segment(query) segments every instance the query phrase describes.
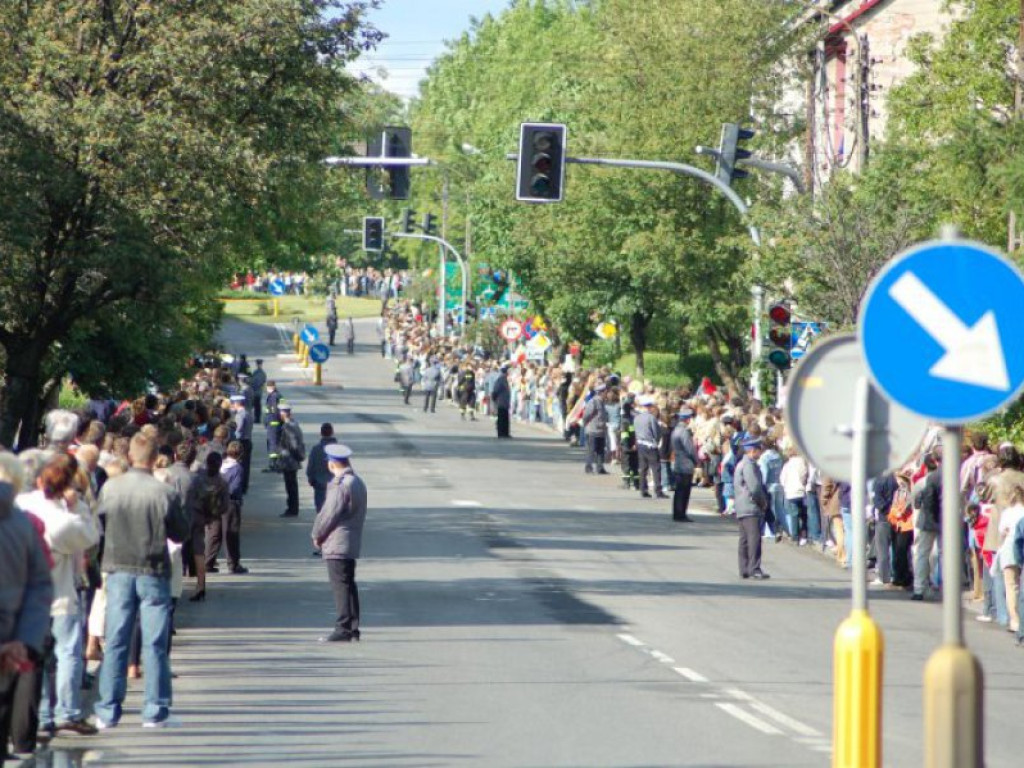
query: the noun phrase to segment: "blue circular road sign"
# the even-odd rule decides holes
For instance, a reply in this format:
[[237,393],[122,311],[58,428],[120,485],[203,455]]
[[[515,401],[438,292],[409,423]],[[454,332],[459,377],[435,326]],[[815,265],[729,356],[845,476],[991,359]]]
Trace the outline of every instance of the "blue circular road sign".
[[961,424],[987,416],[1015,399],[1024,387],[1024,275],[1008,259],[983,245],[961,240],[926,242],[895,257],[870,284],[860,310],[859,337],[870,375],[882,392],[891,400],[920,415],[940,423]]
[[285,285],[283,281],[279,279],[275,279],[270,282],[269,286],[269,290],[272,295],[277,296],[285,295]]
[[309,348],[309,359],[314,363],[321,364],[327,361],[330,356],[330,350],[328,346],[322,343],[317,343]]
[[319,341],[319,333],[315,326],[308,324],[304,326],[299,338],[308,345],[312,345]]

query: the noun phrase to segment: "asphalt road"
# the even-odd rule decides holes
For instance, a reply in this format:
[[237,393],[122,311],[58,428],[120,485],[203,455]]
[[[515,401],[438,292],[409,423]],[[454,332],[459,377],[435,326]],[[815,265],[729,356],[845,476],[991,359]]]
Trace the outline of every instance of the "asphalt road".
[[[393,364],[381,360],[372,324],[357,323],[357,353],[327,362],[324,387],[314,387],[287,350],[282,328],[230,323],[223,336],[231,350],[264,357],[313,445],[321,421],[333,421],[369,488],[370,510],[358,574],[363,606],[363,643],[318,645],[333,618],[324,565],[310,555],[311,492],[304,486],[299,520],[281,520],[285,496],[280,475],[259,473],[266,454],[257,447],[252,488],[244,510],[243,553],[249,576],[212,575],[206,603],[180,606],[174,657],[176,730],[142,731],[138,718],[140,684],[133,683],[122,727],[88,740],[59,739],[34,765],[191,766],[747,766],[787,768],[828,765],[831,734],[831,652],[834,630],[849,611],[848,574],[820,555],[785,544],[765,546],[766,583],[737,579],[735,526],[713,514],[705,491],[696,493],[697,521],[683,526],[671,523],[668,505],[621,490],[615,477],[584,476],[581,454],[540,427],[513,424],[513,441],[497,441],[491,421],[465,422],[445,403],[433,415],[403,404],[392,382]],[[872,611],[885,633],[884,763],[888,766],[922,765],[922,666],[940,638],[940,608],[887,591],[872,593]],[[1007,634],[969,622],[967,640],[985,667],[988,766],[1019,766],[1024,740],[1018,725],[1024,694],[1024,655]]]

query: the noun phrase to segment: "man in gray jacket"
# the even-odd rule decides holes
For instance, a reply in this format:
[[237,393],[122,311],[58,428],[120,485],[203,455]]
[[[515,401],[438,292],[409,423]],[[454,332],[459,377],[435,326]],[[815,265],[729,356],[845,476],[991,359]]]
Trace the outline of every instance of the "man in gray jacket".
[[678,420],[670,439],[673,458],[674,491],[673,498],[673,520],[677,522],[689,522],[688,507],[693,481],[694,472],[698,462],[696,447],[690,425],[694,412],[689,407],[683,407],[678,414]]
[[332,634],[320,638],[320,642],[347,642],[360,639],[360,611],[358,590],[355,578],[356,562],[360,555],[363,528],[367,510],[367,490],[363,481],[355,474],[350,462],[352,449],[340,444],[332,444],[324,447],[333,480],[328,484],[326,499],[314,522],[311,535],[314,547],[320,549],[325,560],[337,610],[337,619]]
[[50,611],[53,594],[49,563],[43,549],[41,533],[37,532],[27,515],[14,508],[14,487],[9,483],[0,481],[0,766],[6,751],[16,688],[19,675],[31,672],[41,662],[44,641],[50,622]]
[[102,730],[116,726],[120,720],[126,691],[129,646],[137,614],[140,620],[143,663],[146,671],[142,713],[143,727],[158,728],[168,726],[172,693],[168,646],[171,619],[170,564],[166,540],[182,543],[191,531],[177,491],[153,477],[152,470],[157,457],[157,446],[151,438],[140,433],[132,437],[129,448],[130,471],[105,483],[99,499],[99,513],[106,516],[105,541],[102,569],[106,576],[107,611],[106,616],[106,647],[99,680],[99,695],[95,707],[96,727]]
[[634,417],[633,422],[637,447],[641,496],[649,499],[651,495],[648,491],[648,470],[652,476],[655,493],[658,498],[667,498],[667,494],[662,492],[661,469],[659,451],[662,435],[661,425],[651,410],[655,405],[655,399],[649,395],[643,395],[636,400],[640,410]]
[[739,568],[741,578],[769,579],[769,575],[761,570],[761,533],[765,514],[769,506],[769,497],[761,476],[757,462],[763,450],[763,444],[759,438],[748,438],[741,443],[745,453],[736,468],[734,476],[735,510],[739,528]]
[[424,412],[430,411],[431,413],[436,412],[436,404],[443,374],[438,358],[433,357],[423,372],[421,382],[424,394]]
[[586,437],[587,448],[585,472],[591,474],[596,470],[598,474],[608,474],[604,467],[608,416],[604,400],[606,388],[604,384],[600,384],[595,387],[593,395],[584,408],[581,419]]

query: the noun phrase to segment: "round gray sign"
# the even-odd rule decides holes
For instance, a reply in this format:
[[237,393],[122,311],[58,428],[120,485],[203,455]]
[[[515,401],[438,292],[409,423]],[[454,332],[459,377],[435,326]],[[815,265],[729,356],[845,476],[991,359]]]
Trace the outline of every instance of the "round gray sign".
[[[784,401],[785,416],[790,434],[802,454],[824,474],[836,480],[852,482],[854,412],[857,380],[870,377],[860,347],[854,335],[838,335],[818,342],[802,359],[791,375]],[[888,400],[872,384],[869,388],[867,419],[869,425],[868,454],[866,477],[873,478],[898,468],[911,458],[919,447],[928,428],[927,420]]]

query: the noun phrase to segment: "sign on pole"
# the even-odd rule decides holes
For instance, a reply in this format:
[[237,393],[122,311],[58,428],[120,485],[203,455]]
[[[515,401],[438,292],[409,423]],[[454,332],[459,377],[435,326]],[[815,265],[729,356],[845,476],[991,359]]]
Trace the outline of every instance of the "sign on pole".
[[868,368],[874,382],[892,401],[935,421],[955,426],[983,418],[1017,398],[1024,385],[1024,276],[1008,259],[983,245],[959,240],[926,242],[894,258],[871,283],[861,308],[859,334]]
[[285,294],[286,287],[284,283],[281,279],[274,279],[269,284],[269,292],[275,296],[281,296]]
[[[852,335],[837,335],[819,342],[803,358],[792,374],[788,383],[784,405],[787,426],[798,448],[823,474],[844,482],[851,482],[854,453],[852,430],[858,378],[867,378],[867,370],[856,338]],[[877,477],[906,463],[919,447],[928,428],[928,421],[903,407],[888,402],[873,386],[870,392],[871,431],[868,440],[867,478]]]
[[309,347],[309,359],[314,363],[321,364],[327,361],[330,356],[330,349],[326,344],[320,343],[316,343]]
[[508,319],[502,323],[499,330],[502,338],[509,342],[513,342],[519,339],[522,335],[523,331],[522,324],[518,321],[514,319]]
[[315,326],[308,324],[304,326],[304,327],[300,335],[301,339],[309,346],[315,345],[319,338],[319,333]]

